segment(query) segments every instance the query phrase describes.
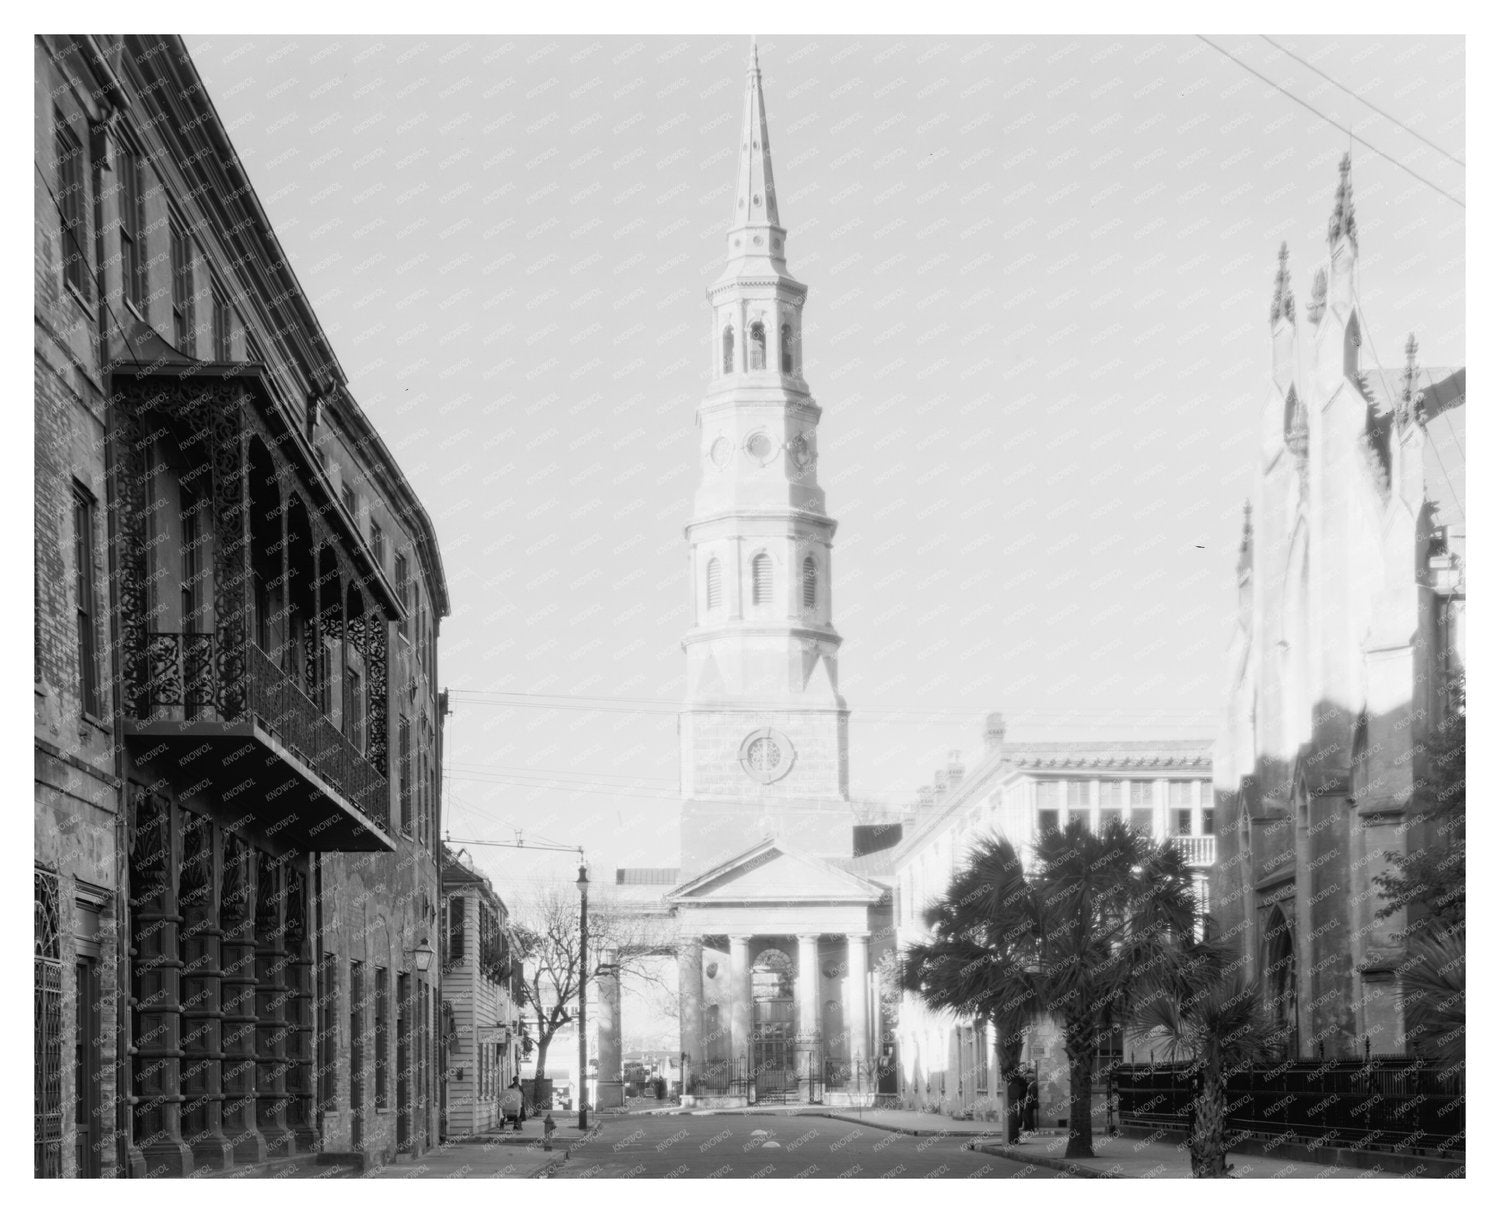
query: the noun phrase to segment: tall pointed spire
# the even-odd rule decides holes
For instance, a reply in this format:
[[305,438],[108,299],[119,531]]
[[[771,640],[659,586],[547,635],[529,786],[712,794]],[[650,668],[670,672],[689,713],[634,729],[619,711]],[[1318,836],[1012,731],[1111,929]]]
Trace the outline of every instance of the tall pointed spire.
[[728,236],[727,257],[732,261],[747,257],[768,257],[777,262],[783,261],[785,232],[780,226],[757,46],[753,37],[747,69],[744,115],[732,226]]
[[1340,180],[1336,193],[1333,212],[1329,220],[1328,238],[1330,247],[1336,246],[1341,238],[1347,238],[1356,254],[1358,248],[1350,174],[1351,170],[1351,157],[1346,153],[1342,158],[1339,166]]

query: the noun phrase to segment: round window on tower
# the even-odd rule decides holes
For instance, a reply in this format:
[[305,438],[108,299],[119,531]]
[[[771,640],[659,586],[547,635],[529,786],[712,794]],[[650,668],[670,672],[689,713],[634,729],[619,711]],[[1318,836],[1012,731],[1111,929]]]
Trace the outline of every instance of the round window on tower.
[[729,461],[732,449],[732,444],[727,438],[720,436],[714,440],[710,448],[710,459],[715,466],[722,469]]
[[775,453],[775,445],[769,436],[764,431],[758,431],[748,437],[745,446],[746,452],[756,461],[763,464],[769,461]]
[[752,779],[763,784],[770,784],[784,777],[791,769],[795,756],[790,740],[778,730],[763,728],[753,732],[744,739],[740,748],[740,761],[743,768]]

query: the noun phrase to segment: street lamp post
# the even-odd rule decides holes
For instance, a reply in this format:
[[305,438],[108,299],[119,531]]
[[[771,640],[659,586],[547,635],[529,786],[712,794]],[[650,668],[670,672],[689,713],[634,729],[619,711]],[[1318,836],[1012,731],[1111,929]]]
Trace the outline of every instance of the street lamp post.
[[586,993],[588,970],[588,881],[586,865],[581,864],[576,885],[580,893],[580,962],[577,1021],[579,1065],[579,1115],[578,1126],[581,1132],[588,1129],[586,1009]]

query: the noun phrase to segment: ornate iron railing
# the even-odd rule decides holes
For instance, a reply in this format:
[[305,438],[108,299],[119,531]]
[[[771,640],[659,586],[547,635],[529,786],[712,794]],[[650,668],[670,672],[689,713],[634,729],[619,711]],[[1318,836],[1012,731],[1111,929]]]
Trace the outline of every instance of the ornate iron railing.
[[387,779],[371,765],[353,742],[341,732],[261,648],[248,642],[249,661],[250,709],[271,734],[297,755],[383,829],[389,829],[389,787]]
[[[334,724],[272,658],[252,642],[246,642],[248,699],[246,708],[266,730],[382,828],[389,829],[389,783],[353,742]],[[147,683],[144,696],[144,718],[151,720],[217,721],[232,722],[241,717],[226,697],[220,695],[218,639],[214,633],[150,632],[147,637]]]
[[[1231,1075],[1227,1083],[1230,1137],[1283,1137],[1330,1146],[1407,1151],[1465,1152],[1464,1072],[1442,1069],[1423,1059],[1403,1056],[1331,1061],[1300,1061],[1244,1069]],[[1192,1105],[1198,1089],[1198,1073],[1192,1066],[1126,1066],[1117,1067],[1114,1083],[1121,1122],[1129,1127],[1189,1130]]]
[[1190,866],[1199,867],[1213,866],[1216,855],[1216,837],[1212,835],[1193,836],[1186,835],[1173,837],[1170,841]]

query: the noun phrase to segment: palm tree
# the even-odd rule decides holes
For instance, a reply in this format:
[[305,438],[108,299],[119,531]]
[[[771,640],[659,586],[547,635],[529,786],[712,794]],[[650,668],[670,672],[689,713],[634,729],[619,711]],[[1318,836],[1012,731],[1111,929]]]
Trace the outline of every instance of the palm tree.
[[[1262,1009],[1262,991],[1254,984],[1245,982],[1242,975],[1221,974],[1195,991],[1181,987],[1166,990],[1140,1004],[1132,1017],[1132,1026],[1139,1031],[1158,1033],[1169,1058],[1192,1059],[1201,1074],[1201,1087],[1194,1101],[1189,1147],[1193,1177],[1228,1177],[1225,1137],[1228,1115],[1226,1088],[1228,1076],[1237,1069],[1271,1057],[1281,1037]],[[1201,949],[1202,971],[1213,972],[1223,959]]]
[[1401,968],[1407,1023],[1416,1053],[1435,1060],[1455,1074],[1464,1064],[1465,1052],[1466,928],[1460,927],[1454,930],[1425,932],[1408,941],[1407,957]]
[[1062,831],[1046,830],[1034,846],[1034,871],[1029,875],[1011,843],[998,836],[978,843],[942,900],[928,912],[932,940],[907,948],[904,984],[933,1007],[990,1020],[1019,1062],[1019,1042],[1027,1026],[1041,1015],[1054,1015],[1062,1024],[1071,1082],[1067,1158],[1092,1158],[1091,1088],[1096,1051],[1112,1023],[1121,1022],[1134,996],[1178,983],[1195,913],[1190,872],[1179,853],[1114,821],[1095,834],[1076,819]]

